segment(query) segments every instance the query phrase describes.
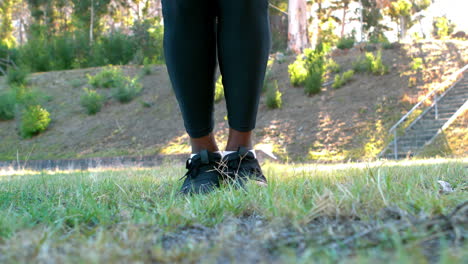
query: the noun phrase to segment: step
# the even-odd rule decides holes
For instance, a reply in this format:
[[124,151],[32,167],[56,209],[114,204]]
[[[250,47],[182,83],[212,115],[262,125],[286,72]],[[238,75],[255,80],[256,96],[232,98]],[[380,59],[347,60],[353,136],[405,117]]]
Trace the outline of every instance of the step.
[[433,138],[436,134],[436,133],[428,135],[427,135],[419,137],[420,136],[406,136],[397,138],[397,142],[402,144],[407,143],[416,142],[414,143],[421,142],[426,142]]
[[438,100],[440,102],[457,102],[466,101],[468,97],[467,94],[468,93],[461,93],[457,94],[450,94],[443,97]]
[[420,120],[431,121],[439,121],[442,123],[443,123],[453,116],[459,108],[458,109],[452,110],[442,110],[442,112],[439,108],[438,114],[438,118],[436,120],[435,115],[435,110],[432,110],[426,113]]
[[417,135],[421,135],[421,137],[426,136],[437,133],[440,128],[442,128],[442,126],[441,125],[433,126],[416,126],[415,124],[415,126],[407,130],[406,131],[406,135],[410,136]]

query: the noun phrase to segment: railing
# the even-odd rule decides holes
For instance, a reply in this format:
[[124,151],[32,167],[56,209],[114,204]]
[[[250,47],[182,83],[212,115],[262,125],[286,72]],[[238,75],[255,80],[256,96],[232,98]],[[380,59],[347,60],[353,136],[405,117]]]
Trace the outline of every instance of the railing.
[[[398,159],[398,128],[409,116],[415,112],[415,110],[422,106],[424,102],[433,97],[434,97],[433,103],[410,124],[405,130],[409,129],[429,111],[429,110],[434,109],[435,115],[435,120],[439,119],[438,101],[445,96],[445,94],[455,86],[461,80],[460,76],[468,69],[468,64],[447,78],[447,80],[440,84],[438,88],[433,90],[429,93],[420,101],[407,113],[389,130],[389,134],[393,134],[393,151],[395,159]],[[390,144],[377,156],[380,158],[386,153],[390,146]],[[450,85],[449,89],[442,89]],[[442,92],[438,97],[438,93],[443,90]]]

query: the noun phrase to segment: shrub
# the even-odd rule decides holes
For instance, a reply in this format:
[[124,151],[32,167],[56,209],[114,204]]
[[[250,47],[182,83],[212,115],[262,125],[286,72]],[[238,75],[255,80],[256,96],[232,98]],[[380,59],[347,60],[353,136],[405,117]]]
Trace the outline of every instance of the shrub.
[[10,120],[14,119],[15,115],[16,100],[16,96],[14,92],[10,90],[6,92],[0,93],[0,120]]
[[339,39],[337,44],[337,48],[344,50],[345,49],[349,49],[353,47],[355,43],[355,39],[354,36],[350,36],[348,37],[344,37]]
[[279,90],[277,81],[275,80],[272,85],[268,85],[266,96],[266,104],[268,108],[272,109],[281,108],[282,106],[282,95],[280,91]]
[[10,68],[7,73],[7,83],[10,85],[24,85],[27,83],[27,79],[28,73],[27,71],[21,68],[16,69],[12,68]]
[[144,58],[142,71],[143,75],[151,75],[152,73],[152,67],[149,59],[148,58]]
[[216,83],[215,90],[214,100],[215,102],[216,103],[220,102],[224,97],[224,87],[222,81],[222,76],[220,76],[217,81]]
[[382,63],[381,51],[379,50],[376,57],[371,52],[366,52],[365,56],[363,59],[362,57],[358,58],[358,60],[353,63],[353,70],[356,72],[367,72],[372,73],[376,75],[382,75],[387,73],[388,71],[388,67]]
[[323,77],[321,72],[317,71],[314,71],[310,73],[306,80],[305,87],[305,92],[307,95],[311,95],[320,93],[323,81]]
[[292,85],[296,87],[304,85],[307,78],[308,71],[307,70],[306,63],[303,58],[303,55],[299,55],[296,60],[295,62],[288,66],[288,72],[290,77],[290,81]]
[[84,88],[84,93],[81,97],[80,102],[82,107],[84,107],[89,115],[93,115],[97,113],[101,110],[103,102],[102,94],[101,96],[97,91]]
[[136,42],[132,37],[117,31],[108,35],[102,36],[94,45],[93,54],[99,56],[94,56],[93,63],[96,65],[110,64],[117,65],[124,65],[128,64],[133,58],[136,52],[138,44]]
[[43,108],[39,104],[34,106],[30,106],[25,108],[22,113],[20,124],[20,130],[22,138],[29,138],[41,132],[46,130],[49,125],[51,120],[49,112]]
[[15,85],[10,88],[12,92],[15,96],[16,102],[19,104],[24,106],[39,105],[46,101],[47,97],[46,95],[39,91],[24,85]]
[[142,89],[142,85],[139,82],[138,78],[130,79],[132,78],[126,77],[128,78],[124,78],[124,81],[120,83],[117,87],[113,88],[113,95],[119,102],[124,103],[130,102],[133,98],[134,98],[140,93]]
[[354,71],[353,70],[349,70],[345,72],[340,76],[338,73],[335,77],[334,82],[332,86],[335,89],[337,89],[341,87],[350,81],[354,75]]
[[336,62],[332,59],[329,59],[327,62],[327,70],[328,70],[333,73],[337,73],[341,72],[341,66]]
[[272,68],[276,60],[275,58],[270,58],[268,61],[266,70],[263,84],[262,89],[262,93],[266,92],[267,90],[269,81],[271,77],[271,74]]
[[92,76],[88,75],[89,84],[95,87],[105,88],[118,87],[123,85],[125,81],[125,77],[123,73],[119,68],[110,66],[105,68],[100,72],[94,76]]
[[379,50],[376,57],[374,57],[374,59],[371,64],[371,72],[375,75],[383,75],[387,73],[388,72],[388,68],[387,66],[383,64],[382,59],[381,51]]
[[366,53],[364,59],[361,55],[353,64],[353,70],[356,72],[362,73],[363,72],[371,72],[372,62],[374,58],[374,57],[372,53]]
[[433,33],[432,31],[433,36],[439,38],[443,38],[447,37],[451,34],[452,34],[456,26],[452,21],[448,19],[444,16],[440,17],[434,17],[433,24]]
[[305,50],[306,59],[306,63],[308,71],[307,78],[305,82],[305,92],[307,95],[311,95],[319,93],[321,89],[323,82],[323,78],[325,71],[325,65],[324,52],[320,51],[321,49],[316,50],[312,50],[308,49],[309,50]]
[[422,58],[413,58],[411,66],[411,69],[417,71],[415,70],[419,70],[423,69],[423,62]]

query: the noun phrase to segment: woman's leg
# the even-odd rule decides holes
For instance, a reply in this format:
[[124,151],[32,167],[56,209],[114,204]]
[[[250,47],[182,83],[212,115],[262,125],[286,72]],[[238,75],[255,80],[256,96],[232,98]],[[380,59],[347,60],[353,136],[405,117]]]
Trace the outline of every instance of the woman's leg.
[[223,78],[230,130],[230,134],[226,150],[236,150],[240,147],[252,148],[251,134],[255,127],[259,101],[264,79],[270,48],[270,32],[267,0],[218,0],[219,5],[218,16],[218,53],[220,68]]
[[213,152],[218,150],[212,133],[214,126],[213,107],[216,61],[216,9],[213,0],[163,0],[164,30],[164,50],[167,67],[173,88],[182,113],[186,130],[191,138],[192,152],[196,153],[203,149]]

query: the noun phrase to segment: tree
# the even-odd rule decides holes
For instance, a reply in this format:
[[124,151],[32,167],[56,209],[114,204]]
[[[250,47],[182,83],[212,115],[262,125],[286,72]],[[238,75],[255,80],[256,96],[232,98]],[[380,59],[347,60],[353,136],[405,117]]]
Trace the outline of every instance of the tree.
[[10,48],[16,45],[16,40],[13,34],[12,14],[13,10],[14,0],[3,0],[3,2],[0,2],[0,22],[1,20],[0,27],[0,44],[4,44],[9,48]]
[[408,31],[414,24],[414,23],[418,21],[416,18],[416,14],[428,8],[431,4],[431,0],[393,0],[386,10],[387,14],[390,15],[391,19],[396,22],[399,28],[399,35],[400,39],[405,39]]
[[308,34],[307,13],[307,7],[306,0],[289,0],[288,15],[289,13],[288,45],[288,49],[298,54],[302,52],[309,44]]

